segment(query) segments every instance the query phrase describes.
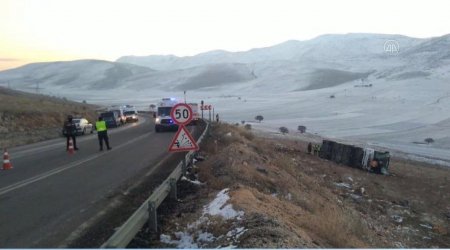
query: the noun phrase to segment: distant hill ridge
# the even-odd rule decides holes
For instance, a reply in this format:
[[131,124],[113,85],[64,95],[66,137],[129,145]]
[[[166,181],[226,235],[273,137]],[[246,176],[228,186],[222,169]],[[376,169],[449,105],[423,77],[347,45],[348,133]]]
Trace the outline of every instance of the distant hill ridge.
[[[255,89],[263,91],[287,91],[310,90],[332,87],[352,81],[368,78],[394,80],[438,77],[438,72],[443,71],[450,60],[450,35],[425,39],[396,35],[355,33],[357,34],[323,35],[310,40],[300,41],[291,40],[271,47],[253,49],[241,52],[230,52],[222,50],[215,50],[188,57],[179,57],[172,55],[128,56],[121,57],[115,62],[96,60],[82,60],[62,62],[34,63],[17,68],[0,72],[0,85],[7,83],[14,88],[30,91],[37,83],[43,88],[62,91],[73,89],[82,90],[109,90],[132,89],[143,91],[207,90],[222,89],[230,85],[239,91],[251,91]],[[384,45],[388,41],[395,41],[399,46],[399,54],[393,54],[385,51]]]

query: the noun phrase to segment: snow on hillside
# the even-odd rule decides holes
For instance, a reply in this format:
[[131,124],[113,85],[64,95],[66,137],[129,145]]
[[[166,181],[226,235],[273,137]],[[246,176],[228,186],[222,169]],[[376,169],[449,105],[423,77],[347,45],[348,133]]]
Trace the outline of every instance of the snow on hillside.
[[153,70],[148,68],[134,65],[97,60],[79,60],[75,61],[42,63],[36,63],[30,64],[17,68],[0,72],[0,82],[8,82],[10,86],[17,89],[26,88],[34,88],[37,82],[41,87],[51,89],[71,88],[84,89],[98,89],[113,88],[117,87],[122,80],[134,75],[144,73],[153,72]]
[[[243,120],[251,122],[254,127],[274,132],[281,126],[287,126],[291,132],[295,134],[298,125],[306,125],[307,131],[330,137],[363,142],[373,145],[384,146],[439,160],[450,161],[450,35],[427,39],[420,39],[394,35],[362,34],[326,35],[306,41],[289,41],[278,45],[241,52],[213,51],[190,57],[162,56],[136,57],[129,56],[120,58],[117,62],[94,61],[90,60],[82,61],[34,64],[0,73],[0,85],[10,84],[14,88],[23,86],[34,87],[33,83],[38,80],[44,88],[43,93],[56,92],[68,98],[96,103],[113,104],[131,103],[143,108],[163,97],[182,97],[183,91],[187,90],[188,101],[198,102],[202,100],[213,105],[223,120],[235,123]],[[392,40],[397,41],[401,49],[397,55],[384,52],[385,42]],[[260,113],[266,119],[261,123],[254,123],[254,117]],[[429,136],[436,142],[428,145],[421,143]]]
[[372,34],[347,34],[345,35],[325,35],[306,41],[298,41],[292,40],[270,47],[253,49],[248,51],[240,52],[214,51],[187,57],[177,57],[172,55],[164,56],[124,56],[118,59],[117,62],[122,62],[145,66],[159,70],[170,70],[188,68],[214,63],[244,63],[248,64],[272,61],[305,61],[324,61],[328,63],[336,63],[345,68],[354,68],[358,69],[360,65],[347,65],[353,61],[363,62],[365,66],[370,63],[370,59],[387,59],[384,49],[384,43],[389,40],[396,40],[401,46],[401,51],[406,50],[415,46],[426,40],[396,35]]

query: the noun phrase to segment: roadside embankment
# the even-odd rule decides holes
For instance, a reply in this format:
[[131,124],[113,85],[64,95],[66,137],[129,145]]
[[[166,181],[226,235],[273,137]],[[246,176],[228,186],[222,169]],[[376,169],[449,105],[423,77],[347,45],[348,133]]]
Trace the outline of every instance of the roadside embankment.
[[143,245],[147,247],[181,247],[210,248],[223,247],[256,248],[355,247],[360,248],[409,247],[413,248],[450,247],[449,223],[450,219],[450,172],[446,169],[426,167],[417,162],[392,160],[389,176],[373,174],[321,159],[306,152],[306,143],[294,140],[275,138],[265,138],[254,135],[250,130],[226,124],[214,125],[210,136],[199,154],[206,159],[195,163],[189,176],[180,182],[178,189],[180,193],[178,202],[169,203],[160,208],[160,231],[157,238]]
[[22,145],[55,138],[61,136],[62,126],[65,119],[70,114],[87,118],[91,122],[95,121],[96,115],[95,110],[95,106],[91,105],[73,102],[68,100],[41,95],[31,94],[7,89],[0,87],[0,149]]

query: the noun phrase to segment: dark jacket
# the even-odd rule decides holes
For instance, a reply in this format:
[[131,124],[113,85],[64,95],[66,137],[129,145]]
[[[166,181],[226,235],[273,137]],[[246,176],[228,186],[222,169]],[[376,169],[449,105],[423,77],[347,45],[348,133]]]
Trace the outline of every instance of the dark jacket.
[[76,135],[77,130],[76,127],[75,123],[73,121],[69,121],[69,120],[64,123],[63,131],[64,129],[64,134],[67,135]]

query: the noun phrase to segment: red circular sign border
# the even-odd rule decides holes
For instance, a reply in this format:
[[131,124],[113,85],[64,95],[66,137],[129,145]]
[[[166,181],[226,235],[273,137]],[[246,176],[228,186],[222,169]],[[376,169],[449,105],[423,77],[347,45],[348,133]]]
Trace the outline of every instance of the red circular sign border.
[[[172,119],[177,125],[182,126],[189,124],[192,121],[193,117],[193,113],[192,108],[187,104],[183,103],[179,103],[172,107],[171,114],[170,114]],[[190,112],[190,117],[186,122],[182,123],[178,123],[175,118],[174,113],[177,107],[180,107],[178,106],[183,106],[187,107],[187,108]]]

